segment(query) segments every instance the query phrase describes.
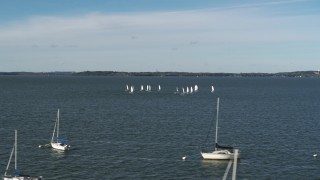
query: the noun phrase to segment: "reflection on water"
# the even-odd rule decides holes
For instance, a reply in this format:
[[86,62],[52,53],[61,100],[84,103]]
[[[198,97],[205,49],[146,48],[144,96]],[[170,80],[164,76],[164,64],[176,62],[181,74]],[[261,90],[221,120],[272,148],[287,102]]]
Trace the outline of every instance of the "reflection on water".
[[228,165],[229,161],[230,160],[201,160],[203,167],[223,167]]
[[58,158],[63,158],[70,152],[68,151],[64,151],[52,148],[50,148],[50,153],[51,157],[56,158],[60,159]]

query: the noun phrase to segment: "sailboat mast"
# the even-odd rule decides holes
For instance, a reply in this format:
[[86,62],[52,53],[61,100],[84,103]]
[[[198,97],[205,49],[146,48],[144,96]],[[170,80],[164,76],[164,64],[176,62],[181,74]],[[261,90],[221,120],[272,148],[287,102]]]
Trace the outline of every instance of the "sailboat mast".
[[15,170],[17,170],[17,130],[15,130],[15,147],[14,145],[15,153]]
[[59,115],[60,117],[59,113],[59,109],[58,108],[57,117],[57,141],[58,143],[59,133]]
[[54,139],[55,132],[57,124],[57,117],[56,119],[53,132],[52,139],[51,138],[51,143],[53,143]]
[[218,142],[218,124],[219,110],[219,98],[217,98],[217,106],[216,121],[216,127],[215,142],[215,150],[217,150],[217,147],[216,146]]

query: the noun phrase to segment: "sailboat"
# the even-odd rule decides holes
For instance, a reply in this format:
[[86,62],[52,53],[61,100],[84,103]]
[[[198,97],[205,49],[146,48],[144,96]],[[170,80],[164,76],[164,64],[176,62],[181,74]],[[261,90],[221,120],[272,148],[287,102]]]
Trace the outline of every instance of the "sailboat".
[[194,91],[197,92],[198,90],[198,85],[195,85],[194,87]]
[[[36,177],[32,177],[28,175],[24,175],[20,174],[18,169],[17,168],[17,130],[15,130],[15,142],[12,150],[10,156],[6,169],[4,176],[4,180],[42,180],[42,176]],[[15,160],[15,175],[7,175],[7,172],[10,166],[11,161],[13,154],[14,152]]]
[[179,90],[177,86],[176,88],[176,92],[173,94],[178,94],[179,92]]
[[130,89],[129,93],[132,94],[134,93],[134,86],[131,86]]
[[[219,108],[219,97],[217,100],[217,109],[216,126],[215,143],[215,147],[214,151],[210,152],[200,152],[203,158],[203,159],[208,160],[229,160],[234,158],[234,156],[233,147],[227,146],[220,146],[218,143],[218,126]],[[238,155],[238,159],[240,156],[240,152]]]
[[182,93],[180,94],[184,95],[185,94],[185,90],[183,86],[182,89]]
[[214,90],[214,86],[211,86],[211,91],[213,94]]
[[[60,117],[59,108],[57,112],[57,117],[53,132],[52,138],[51,140],[51,144],[52,148],[65,151],[66,150],[70,150],[71,145],[66,144],[64,139],[59,139],[59,125]],[[56,139],[55,136],[55,131],[56,133]]]

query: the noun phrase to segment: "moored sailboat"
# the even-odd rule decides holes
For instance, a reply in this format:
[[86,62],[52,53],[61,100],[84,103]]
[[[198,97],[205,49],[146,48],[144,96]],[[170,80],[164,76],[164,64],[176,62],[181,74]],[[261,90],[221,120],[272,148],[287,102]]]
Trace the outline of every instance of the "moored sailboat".
[[[3,179],[6,180],[42,180],[42,176],[36,177],[32,177],[28,175],[24,175],[20,174],[20,173],[17,167],[17,130],[15,130],[15,142],[12,150],[10,156]],[[15,158],[15,174],[13,175],[7,175],[7,172],[9,169],[13,154],[14,154]]]
[[[56,122],[54,128],[52,137],[51,142],[51,147],[54,149],[63,150],[63,151],[67,150],[71,150],[70,149],[71,146],[67,144],[66,143],[64,139],[60,139],[59,136],[60,117],[59,109],[58,108]],[[56,138],[55,136],[56,133]]]
[[[218,127],[219,109],[219,97],[217,100],[217,109],[216,126],[215,143],[215,147],[214,151],[210,152],[200,152],[203,158],[203,159],[208,160],[229,160],[234,158],[234,156],[233,147],[229,146],[220,146],[218,143]],[[240,156],[240,152],[238,155],[238,159]]]

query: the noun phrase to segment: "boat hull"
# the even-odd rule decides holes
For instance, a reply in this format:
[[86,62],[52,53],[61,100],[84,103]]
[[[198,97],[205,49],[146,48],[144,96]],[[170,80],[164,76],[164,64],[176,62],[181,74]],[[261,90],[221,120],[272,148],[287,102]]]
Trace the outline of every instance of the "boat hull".
[[[234,153],[231,152],[227,150],[217,150],[219,151],[215,151],[206,153],[201,152],[201,154],[203,158],[203,159],[208,160],[227,160],[234,159]],[[238,158],[240,158],[240,154],[238,154]]]
[[62,143],[51,143],[51,145],[53,149],[57,149],[60,150],[65,151],[70,149],[70,145],[69,145]]
[[40,177],[36,177],[24,176],[12,176],[14,177],[10,176],[4,176],[4,180],[42,180],[42,179],[41,175]]

